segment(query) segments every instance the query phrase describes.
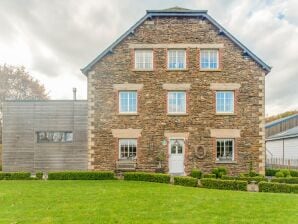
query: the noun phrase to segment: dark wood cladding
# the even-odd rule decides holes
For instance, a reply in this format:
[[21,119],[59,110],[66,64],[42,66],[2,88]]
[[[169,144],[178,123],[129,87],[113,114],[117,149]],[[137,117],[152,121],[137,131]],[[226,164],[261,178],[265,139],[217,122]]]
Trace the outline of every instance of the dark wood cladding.
[[[72,101],[8,101],[3,104],[3,171],[28,171],[33,172],[37,171],[68,170],[87,170],[87,164],[87,101]],[[73,131],[73,143],[37,143],[36,131]]]

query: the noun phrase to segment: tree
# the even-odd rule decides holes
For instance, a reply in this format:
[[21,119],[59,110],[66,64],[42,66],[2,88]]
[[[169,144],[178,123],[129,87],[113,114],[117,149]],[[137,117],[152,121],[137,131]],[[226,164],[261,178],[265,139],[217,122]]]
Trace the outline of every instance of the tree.
[[[6,100],[44,100],[49,99],[48,93],[46,91],[44,86],[39,81],[35,79],[26,71],[24,66],[17,66],[9,65],[3,64],[5,65],[0,65],[0,137],[2,133],[2,103]],[[1,143],[2,138],[0,138]]]

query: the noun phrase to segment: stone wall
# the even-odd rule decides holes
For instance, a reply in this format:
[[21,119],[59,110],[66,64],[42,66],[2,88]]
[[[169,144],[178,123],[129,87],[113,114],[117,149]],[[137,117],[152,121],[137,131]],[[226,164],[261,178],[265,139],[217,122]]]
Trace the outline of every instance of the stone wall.
[[[162,143],[166,138],[165,133],[184,133],[188,137],[186,141],[185,168],[186,174],[195,166],[208,173],[215,166],[226,166],[231,174],[235,174],[248,171],[249,163],[252,159],[254,168],[257,172],[264,173],[264,79],[265,71],[251,59],[245,59],[242,54],[242,50],[223,35],[219,34],[218,30],[206,20],[188,17],[153,17],[154,24],[142,24],[110,53],[97,63],[89,73],[88,78],[89,128],[89,169],[102,170],[114,170],[118,154],[118,138],[112,135],[112,129],[141,129],[141,135],[138,139],[137,158],[137,165],[139,170],[154,170],[157,165],[156,157],[162,151],[168,155],[168,147]],[[215,162],[215,138],[211,134],[211,129],[237,129],[241,136],[235,138],[235,163],[225,164],[219,164]],[[190,88],[187,92],[188,114],[183,116],[169,116],[166,112],[166,101],[167,91],[163,84],[180,84],[190,84]],[[118,114],[117,92],[113,85],[125,83],[142,84],[142,89],[138,90],[138,114],[130,116]],[[230,86],[235,89],[235,115],[215,115],[215,86]],[[133,47],[141,45],[152,45],[154,54],[154,71],[134,71],[133,66]],[[220,69],[216,71],[202,71],[199,67],[199,46],[218,46],[220,50]],[[180,71],[167,71],[167,48],[178,46],[174,44],[185,44],[187,55],[187,69]],[[196,150],[199,146],[203,147],[206,153],[205,158],[198,158]],[[168,169],[168,163],[166,159],[164,168]],[[220,85],[216,83],[230,83],[227,85]]]

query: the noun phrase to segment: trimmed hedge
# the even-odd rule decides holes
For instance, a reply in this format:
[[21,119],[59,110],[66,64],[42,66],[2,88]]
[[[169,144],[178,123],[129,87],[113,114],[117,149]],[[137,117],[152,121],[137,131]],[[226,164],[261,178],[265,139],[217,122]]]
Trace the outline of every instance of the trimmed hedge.
[[275,174],[280,170],[278,169],[266,169],[265,172],[265,176],[275,176]]
[[198,180],[197,178],[182,176],[175,176],[174,179],[174,185],[179,185],[183,186],[196,187],[198,184]]
[[290,175],[293,177],[298,177],[298,170],[290,170]]
[[221,179],[226,180],[236,180],[247,181],[248,183],[252,183],[250,182],[255,181],[257,183],[261,182],[262,181],[268,181],[266,177],[260,176],[248,177],[240,176],[242,177],[236,176],[229,176],[223,175]]
[[260,182],[259,185],[259,191],[261,192],[265,192],[282,193],[293,193],[298,194],[298,184],[290,184],[280,183]]
[[298,184],[298,177],[291,177],[287,178],[275,178],[271,180],[271,182],[280,183],[294,184]]
[[48,175],[48,180],[111,180],[115,179],[114,174],[113,172],[109,171],[68,171],[66,172],[49,172]]
[[203,174],[203,178],[216,178],[216,175],[214,174]]
[[170,183],[170,175],[166,174],[155,173],[137,172],[128,172],[124,173],[124,180],[133,181],[144,181],[151,182],[166,183]]
[[190,174],[190,176],[194,178],[201,179],[202,177],[202,172],[201,171],[197,169],[193,169]]
[[36,172],[36,179],[41,180],[43,177],[43,172]]
[[227,169],[224,167],[216,167],[218,168],[214,168],[212,171],[212,173],[216,175],[216,178],[220,178],[224,175],[227,175]]
[[247,191],[247,181],[233,180],[224,180],[216,179],[205,178],[201,179],[201,186],[205,188],[216,189],[234,190],[243,191]]
[[32,175],[28,172],[0,172],[0,180],[29,180],[33,178],[29,177]]

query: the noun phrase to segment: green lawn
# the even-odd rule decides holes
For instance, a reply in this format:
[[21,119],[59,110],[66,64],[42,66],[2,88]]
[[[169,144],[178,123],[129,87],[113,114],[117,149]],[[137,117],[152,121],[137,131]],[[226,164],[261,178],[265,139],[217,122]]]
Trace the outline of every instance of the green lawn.
[[230,223],[283,223],[298,223],[298,195],[290,194],[256,193],[212,190],[153,183],[117,181],[0,181],[0,223],[125,223]]

